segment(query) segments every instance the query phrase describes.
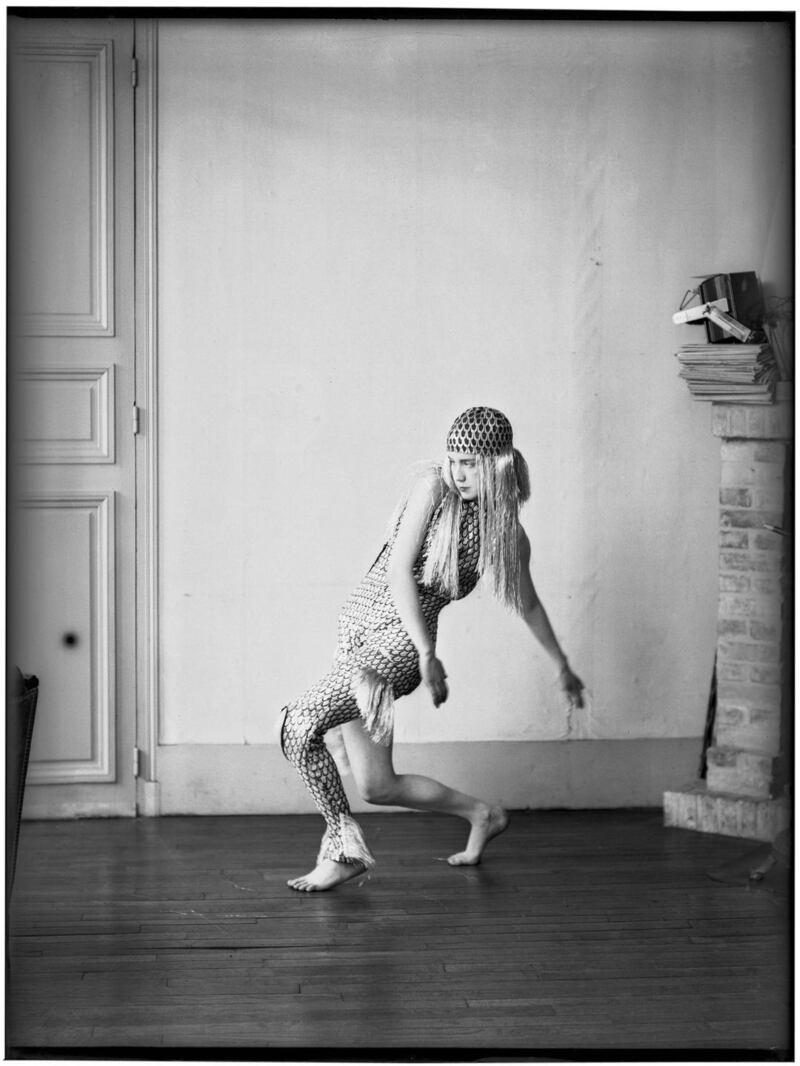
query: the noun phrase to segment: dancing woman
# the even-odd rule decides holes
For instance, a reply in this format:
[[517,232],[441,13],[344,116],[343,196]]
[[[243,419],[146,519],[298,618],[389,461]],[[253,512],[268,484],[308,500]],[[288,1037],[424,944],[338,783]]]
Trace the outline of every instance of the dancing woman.
[[486,406],[466,410],[452,425],[447,438],[447,459],[420,477],[398,509],[388,540],[368,573],[348,599],[340,614],[337,652],[330,672],[281,712],[281,745],[284,755],[296,767],[325,820],[327,826],[314,870],[287,883],[298,891],[328,891],[375,864],[359,825],[352,817],[336,763],[323,738],[340,733],[357,788],[364,801],[459,815],[471,824],[466,849],[448,858],[450,865],[477,864],[488,841],[507,827],[506,810],[452,789],[426,776],[395,773],[391,753],[394,701],[425,682],[436,707],[447,699],[446,671],[435,653],[439,611],[450,602],[468,595],[483,574],[489,574],[495,595],[519,615],[560,669],[559,682],[571,706],[582,706],[582,683],[569,666],[535,590],[529,570],[530,544],[518,518],[519,507],[531,494],[525,458],[513,447],[512,426],[502,413]]

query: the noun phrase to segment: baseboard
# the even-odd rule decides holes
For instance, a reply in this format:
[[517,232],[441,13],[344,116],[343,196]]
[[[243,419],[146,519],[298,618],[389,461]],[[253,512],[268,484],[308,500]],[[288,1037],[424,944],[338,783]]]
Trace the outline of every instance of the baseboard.
[[130,818],[136,815],[136,808],[124,799],[111,803],[91,798],[65,799],[62,789],[57,796],[54,790],[45,785],[26,788],[21,821],[82,819],[91,818]]
[[[702,743],[701,738],[600,740],[537,742],[464,742],[396,745],[394,762],[398,772],[414,772],[434,777],[459,790],[517,809],[661,807],[664,792],[696,774]],[[256,745],[172,745],[159,747],[157,763],[159,769],[158,802],[139,812],[143,814],[274,814],[315,812],[315,808],[294,769],[285,761],[277,744]],[[361,801],[350,776],[344,782],[354,812],[381,809]]]

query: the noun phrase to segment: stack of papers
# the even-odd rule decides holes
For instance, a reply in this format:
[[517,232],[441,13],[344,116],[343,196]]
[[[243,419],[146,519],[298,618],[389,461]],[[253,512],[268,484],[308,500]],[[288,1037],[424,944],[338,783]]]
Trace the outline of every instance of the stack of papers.
[[768,404],[773,402],[778,371],[773,354],[768,344],[707,344],[685,344],[676,353],[681,368],[679,374],[686,382],[694,399],[709,402],[747,404]]

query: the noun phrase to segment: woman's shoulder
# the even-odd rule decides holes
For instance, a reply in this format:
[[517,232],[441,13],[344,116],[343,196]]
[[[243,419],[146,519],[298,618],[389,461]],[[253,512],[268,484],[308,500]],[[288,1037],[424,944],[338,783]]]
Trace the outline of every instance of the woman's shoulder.
[[419,471],[412,483],[408,492],[405,509],[421,516],[427,515],[428,519],[437,511],[448,491],[447,486],[440,472],[432,468]]
[[449,490],[442,474],[441,466],[433,462],[416,464],[408,484],[391,517],[389,525],[391,531],[395,534],[403,516],[410,512],[421,517],[427,516],[428,521],[439,506]]
[[423,461],[415,464],[411,470],[401,501],[401,507],[413,500],[417,502],[425,500],[438,505],[449,490],[443,475],[441,464],[431,461]]
[[431,462],[421,467],[417,474],[416,480],[411,490],[421,493],[427,491],[437,505],[448,492],[448,487],[443,475],[441,465]]

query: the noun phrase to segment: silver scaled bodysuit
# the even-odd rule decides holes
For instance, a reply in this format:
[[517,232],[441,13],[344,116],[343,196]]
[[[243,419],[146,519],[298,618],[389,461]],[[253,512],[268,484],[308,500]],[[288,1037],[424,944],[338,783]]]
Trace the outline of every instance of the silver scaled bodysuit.
[[[387,583],[387,567],[400,524],[399,520],[368,573],[346,601],[339,616],[337,649],[330,671],[282,711],[281,744],[284,755],[295,766],[327,825],[318,857],[370,866],[375,863],[352,815],[336,764],[323,739],[328,731],[360,716],[373,739],[383,743],[390,739],[393,701],[415,690],[421,682],[417,650],[401,621]],[[441,516],[441,503],[434,509],[413,571],[422,612],[432,641],[435,645],[439,612],[454,598],[462,599],[477,585],[480,542],[477,503],[462,500],[459,533],[459,591],[456,598],[423,583],[422,576],[431,540]]]

